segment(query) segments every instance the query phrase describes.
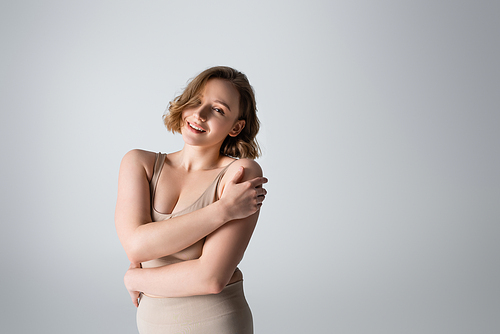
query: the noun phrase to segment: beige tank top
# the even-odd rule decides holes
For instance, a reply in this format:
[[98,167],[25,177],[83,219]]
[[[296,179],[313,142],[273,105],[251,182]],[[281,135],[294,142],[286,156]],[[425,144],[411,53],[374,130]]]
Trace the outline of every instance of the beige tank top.
[[[196,201],[186,208],[180,211],[171,214],[159,213],[154,207],[154,198],[158,180],[164,164],[166,154],[161,153],[157,153],[152,177],[150,183],[150,191],[151,217],[153,222],[165,220],[192,212],[207,206],[219,199],[218,194],[219,185],[228,168],[234,161],[229,164],[221,170],[214,180],[210,185]],[[188,260],[196,259],[201,256],[205,237],[194,244],[177,253],[142,263],[142,268],[150,268],[162,266]]]

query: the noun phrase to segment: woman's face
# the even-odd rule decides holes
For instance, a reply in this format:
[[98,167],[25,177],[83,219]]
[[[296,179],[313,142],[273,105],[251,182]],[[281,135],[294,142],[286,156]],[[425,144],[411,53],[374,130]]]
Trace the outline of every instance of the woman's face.
[[239,93],[231,83],[225,80],[216,78],[208,80],[199,97],[199,102],[196,106],[183,109],[182,116],[183,123],[181,129],[182,136],[186,144],[198,146],[204,146],[221,145],[227,135],[236,136],[243,128],[245,124],[245,120],[238,120],[239,114]]

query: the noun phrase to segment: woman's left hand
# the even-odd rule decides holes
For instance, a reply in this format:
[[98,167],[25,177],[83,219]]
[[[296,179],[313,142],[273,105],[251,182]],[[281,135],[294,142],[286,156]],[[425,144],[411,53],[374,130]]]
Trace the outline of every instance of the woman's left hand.
[[137,308],[139,304],[140,291],[135,291],[131,288],[130,284],[130,280],[128,279],[130,271],[137,269],[142,267],[141,266],[139,262],[138,264],[131,263],[128,270],[125,275],[124,280],[125,285],[129,293],[133,303]]

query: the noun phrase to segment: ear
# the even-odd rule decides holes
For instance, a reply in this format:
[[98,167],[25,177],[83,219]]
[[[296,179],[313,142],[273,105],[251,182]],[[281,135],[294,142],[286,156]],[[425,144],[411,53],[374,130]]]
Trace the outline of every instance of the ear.
[[245,120],[238,120],[233,127],[229,133],[229,136],[234,137],[235,137],[242,131],[245,126],[246,123]]

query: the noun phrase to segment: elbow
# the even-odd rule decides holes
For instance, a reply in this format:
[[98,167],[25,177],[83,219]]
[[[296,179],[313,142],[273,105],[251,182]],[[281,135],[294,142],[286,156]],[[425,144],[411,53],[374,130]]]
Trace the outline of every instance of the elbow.
[[223,281],[223,280],[218,279],[214,279],[206,283],[206,293],[209,294],[217,294],[221,293],[224,288],[227,284],[228,283]]
[[203,284],[206,294],[219,294],[225,288],[229,281],[229,278],[225,277],[222,277],[225,275],[217,274],[216,274],[208,276],[204,281]]
[[126,254],[128,255],[128,259],[130,263],[135,264],[140,264],[145,261],[140,259],[140,258],[130,254]]
[[146,260],[144,256],[144,252],[143,248],[140,243],[136,242],[131,242],[126,249],[126,253],[128,258],[131,263],[137,264],[143,262],[147,261]]
[[235,268],[228,266],[222,265],[207,258],[202,255],[197,261],[197,266],[194,274],[196,275],[199,286],[202,294],[220,294],[230,281],[233,276]]

